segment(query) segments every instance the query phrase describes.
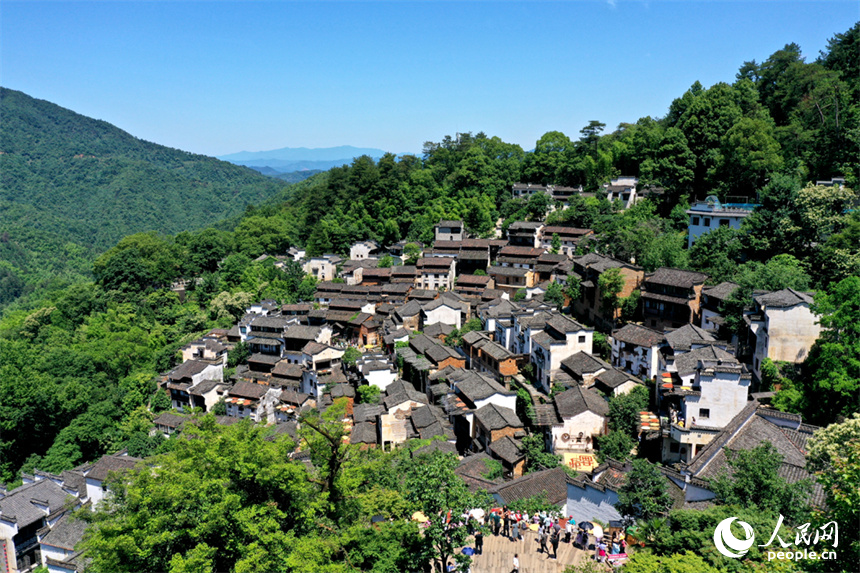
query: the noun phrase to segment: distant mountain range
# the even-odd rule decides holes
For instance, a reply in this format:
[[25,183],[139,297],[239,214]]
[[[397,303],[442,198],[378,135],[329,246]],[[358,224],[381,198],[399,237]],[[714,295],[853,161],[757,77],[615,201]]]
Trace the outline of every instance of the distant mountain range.
[[365,155],[377,159],[383,156],[386,152],[380,149],[370,148],[360,148],[348,145],[328,148],[284,148],[267,151],[251,152],[245,151],[221,156],[217,158],[236,164],[254,168],[267,175],[275,176],[258,168],[268,168],[281,173],[287,173],[296,171],[315,170],[323,171],[334,167],[352,163],[353,159]]

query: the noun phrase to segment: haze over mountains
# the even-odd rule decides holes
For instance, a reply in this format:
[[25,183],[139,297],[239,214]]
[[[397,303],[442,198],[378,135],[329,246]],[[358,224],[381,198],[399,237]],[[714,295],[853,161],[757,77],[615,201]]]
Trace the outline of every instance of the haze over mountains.
[[[370,148],[360,148],[347,145],[335,147],[325,148],[293,148],[287,147],[274,150],[254,152],[245,151],[219,156],[218,159],[253,168],[269,168],[274,171],[285,173],[308,170],[326,170],[334,167],[352,163],[353,159],[365,155],[377,159],[383,156],[386,152],[380,149]],[[274,175],[268,172],[258,169],[264,174]]]

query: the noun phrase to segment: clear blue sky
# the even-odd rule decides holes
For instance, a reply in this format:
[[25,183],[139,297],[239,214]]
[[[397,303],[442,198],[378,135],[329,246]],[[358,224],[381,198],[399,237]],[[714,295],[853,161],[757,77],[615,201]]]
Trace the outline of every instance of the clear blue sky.
[[797,42],[811,61],[835,33],[847,31],[860,17],[857,0],[806,2],[624,2],[374,2],[54,2],[2,0],[0,14],[0,84],[114,124],[138,137],[173,147],[211,155],[289,147],[326,147],[346,144],[402,152],[420,152],[423,142],[466,131],[482,131],[530,149],[545,131],[560,130],[574,138],[589,119],[601,120],[611,128],[647,115],[664,116],[670,103],[697,80],[706,85],[732,80],[744,60],[763,60],[787,43]]

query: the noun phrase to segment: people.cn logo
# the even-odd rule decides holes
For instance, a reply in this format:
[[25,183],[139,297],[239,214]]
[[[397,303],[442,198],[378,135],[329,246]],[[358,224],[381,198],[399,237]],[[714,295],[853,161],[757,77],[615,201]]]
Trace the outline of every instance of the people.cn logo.
[[716,547],[721,554],[727,557],[734,558],[741,558],[746,554],[753,544],[755,539],[754,531],[748,523],[741,521],[736,522],[743,528],[746,538],[742,540],[735,538],[730,528],[731,523],[738,518],[732,517],[719,522],[714,532],[714,542]]

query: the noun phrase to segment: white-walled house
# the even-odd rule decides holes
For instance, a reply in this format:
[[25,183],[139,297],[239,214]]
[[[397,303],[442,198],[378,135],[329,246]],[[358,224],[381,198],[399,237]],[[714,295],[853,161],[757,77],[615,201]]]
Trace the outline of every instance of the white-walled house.
[[352,245],[350,249],[350,260],[359,260],[373,258],[375,257],[379,250],[378,244],[374,241],[361,241],[363,242],[358,242]]
[[97,461],[94,465],[84,472],[86,484],[86,492],[93,508],[104,498],[106,489],[105,482],[111,473],[127,471],[133,469],[142,459],[126,455],[116,454],[112,455],[106,455]]
[[627,209],[633,206],[638,200],[637,190],[638,178],[631,176],[622,176],[611,180],[609,184],[604,184],[604,188],[607,194],[607,200],[611,203],[617,200],[621,202],[623,209]]
[[[0,486],[0,565],[4,566],[3,573],[15,573],[28,570],[40,564],[36,554],[39,548],[38,531],[47,526],[57,522],[67,509],[66,502],[71,497],[84,498],[86,491],[73,490],[57,480],[49,478],[40,472],[34,475],[22,474],[23,484],[17,488],[6,491],[5,486]],[[71,505],[79,505],[79,500]],[[60,476],[50,476],[55,479]],[[83,489],[79,484],[78,488]]]
[[439,323],[451,325],[458,329],[462,326],[461,318],[462,316],[461,309],[461,305],[445,298],[440,297],[422,306],[422,311],[421,320],[423,325]]
[[592,353],[593,329],[588,328],[563,315],[557,314],[547,320],[544,330],[531,336],[532,346],[530,357],[535,369],[535,379],[545,392],[550,392],[552,378],[559,373],[562,361],[578,352]]
[[383,392],[398,379],[398,372],[396,366],[387,361],[375,360],[356,365],[360,370],[364,379],[370,385],[378,387]]
[[577,385],[570,389],[555,395],[553,399],[558,418],[556,423],[552,425],[550,438],[551,452],[558,455],[588,453],[593,452],[594,440],[596,436],[604,435],[607,431],[608,402],[597,391]]
[[322,256],[314,257],[307,260],[302,267],[305,274],[312,275],[319,281],[330,281],[334,279],[337,273],[336,266],[328,257]]
[[761,378],[761,363],[766,358],[776,361],[796,363],[803,362],[820,334],[821,329],[816,317],[810,310],[810,305],[813,301],[811,294],[789,289],[753,296],[757,311],[750,317],[750,329],[755,338],[755,348],[753,360],[753,370],[757,377]]
[[71,513],[65,512],[53,525],[47,526],[38,532],[38,538],[42,565],[48,567],[49,571],[67,568],[71,571],[77,571],[73,558],[76,554],[75,545],[82,540],[87,523],[83,520],[71,517]]
[[653,380],[658,374],[660,370],[659,349],[665,340],[663,333],[633,323],[629,323],[623,327],[614,331],[611,337],[611,362],[613,366],[620,368],[645,380]]
[[687,463],[748,405],[751,376],[746,367],[730,354],[714,345],[686,352],[676,358],[675,365],[682,384],[664,392],[661,400],[667,400],[678,412],[677,423],[672,422],[669,436],[663,440],[663,461]]

